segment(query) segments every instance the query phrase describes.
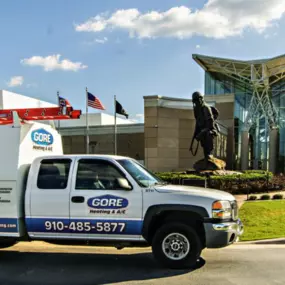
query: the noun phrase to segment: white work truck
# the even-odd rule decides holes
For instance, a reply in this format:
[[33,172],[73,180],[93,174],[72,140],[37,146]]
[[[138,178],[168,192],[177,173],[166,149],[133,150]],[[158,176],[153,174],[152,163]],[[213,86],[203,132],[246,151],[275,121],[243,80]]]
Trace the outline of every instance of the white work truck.
[[0,155],[1,159],[0,180],[0,248],[12,246],[17,242],[39,240],[57,244],[101,246],[113,246],[119,249],[126,247],[151,247],[155,258],[162,264],[170,268],[182,268],[194,266],[204,248],[216,248],[228,246],[236,241],[243,231],[243,227],[238,217],[238,210],[235,198],[228,193],[204,188],[170,185],[161,180],[134,159],[126,157],[109,155],[63,155],[61,136],[54,128],[45,124],[36,122],[10,126],[1,126]]

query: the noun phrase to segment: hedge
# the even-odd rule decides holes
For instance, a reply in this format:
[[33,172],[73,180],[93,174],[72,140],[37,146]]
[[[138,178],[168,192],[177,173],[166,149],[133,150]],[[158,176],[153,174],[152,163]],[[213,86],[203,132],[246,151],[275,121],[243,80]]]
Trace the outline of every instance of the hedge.
[[[210,176],[210,180],[217,181],[249,181],[268,180],[272,179],[273,175],[272,173],[268,172],[260,173],[256,172],[245,172],[239,175],[236,174],[232,175],[219,175],[221,176],[216,175]],[[161,178],[161,179],[169,182],[170,181],[174,179],[185,179],[202,180],[206,180],[207,178],[206,176],[202,176],[190,174],[185,174],[182,172],[159,172],[161,173],[156,173],[157,176]]]
[[163,173],[157,173],[155,174],[163,180],[168,181],[166,182],[171,182],[172,180],[183,179],[203,180],[206,180],[206,177],[195,175],[190,174],[176,173],[167,172]]
[[242,173],[243,174],[225,175],[215,175],[208,177],[200,175],[190,174],[185,174],[185,172],[160,172],[155,174],[168,183],[190,185],[197,186],[199,185],[203,187],[207,181],[207,187],[226,191],[232,193],[239,194],[258,193],[270,190],[270,186],[274,190],[276,190],[275,186],[271,183],[273,176],[271,172],[255,170],[249,170]]
[[255,173],[264,174],[269,173],[267,171],[263,170],[245,170],[244,173]]
[[274,176],[266,173],[263,174],[259,173],[242,173],[244,174],[237,175],[233,175],[215,176],[211,176],[211,180],[231,181],[237,180],[242,181],[251,181],[266,180],[270,179]]
[[250,195],[247,200],[249,201],[264,200],[281,200],[285,197],[284,196],[283,194],[274,194],[271,198],[271,196],[267,194],[263,194],[263,195],[258,198],[258,197],[254,195]]

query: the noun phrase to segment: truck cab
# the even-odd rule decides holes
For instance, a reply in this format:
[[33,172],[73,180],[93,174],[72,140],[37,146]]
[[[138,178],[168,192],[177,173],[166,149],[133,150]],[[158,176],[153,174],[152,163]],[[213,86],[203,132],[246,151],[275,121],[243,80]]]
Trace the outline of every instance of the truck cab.
[[[143,191],[136,181],[139,177],[136,167],[141,167],[130,159],[119,157],[115,159],[111,156],[65,156],[58,156],[37,158],[32,165],[27,183],[27,188],[25,198],[25,211],[26,229],[30,237],[35,238],[79,239],[108,240],[143,241],[141,233],[143,212]],[[122,165],[128,167],[131,171],[131,175]]]

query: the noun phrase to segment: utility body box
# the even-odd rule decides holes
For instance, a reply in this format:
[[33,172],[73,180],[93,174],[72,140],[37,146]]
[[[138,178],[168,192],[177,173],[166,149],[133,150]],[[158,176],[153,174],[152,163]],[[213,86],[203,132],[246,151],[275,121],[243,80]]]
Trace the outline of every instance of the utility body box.
[[1,139],[0,142],[0,202],[0,236],[14,236],[19,237],[24,235],[25,231],[23,226],[25,217],[24,210],[24,205],[26,186],[29,170],[34,159],[40,156],[57,155],[63,155],[61,136],[57,131],[49,125],[36,122],[28,122],[24,124],[0,126]]

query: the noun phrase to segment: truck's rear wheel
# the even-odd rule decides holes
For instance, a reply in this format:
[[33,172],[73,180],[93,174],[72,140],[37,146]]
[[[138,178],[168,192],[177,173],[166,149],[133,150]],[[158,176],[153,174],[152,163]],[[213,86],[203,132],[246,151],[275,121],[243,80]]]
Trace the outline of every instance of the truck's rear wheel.
[[152,249],[154,257],[164,266],[174,269],[190,268],[194,266],[199,258],[201,253],[202,249],[201,243],[199,237],[196,232],[193,228],[185,224],[177,223],[167,223],[157,230],[153,239],[152,244]]

